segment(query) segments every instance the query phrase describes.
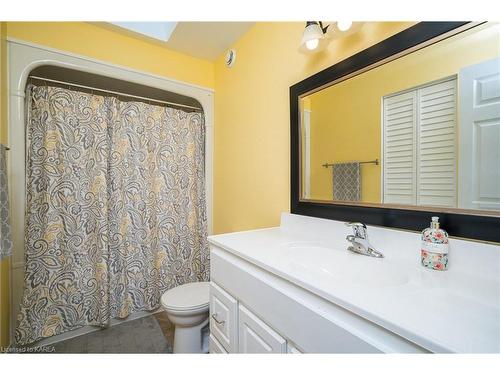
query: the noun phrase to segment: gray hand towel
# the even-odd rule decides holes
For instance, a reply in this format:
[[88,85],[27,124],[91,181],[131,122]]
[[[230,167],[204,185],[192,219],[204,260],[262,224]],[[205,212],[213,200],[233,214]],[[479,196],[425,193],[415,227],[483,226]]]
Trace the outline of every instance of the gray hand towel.
[[333,166],[333,199],[340,201],[361,201],[361,185],[360,162],[348,162],[346,163],[335,163]]

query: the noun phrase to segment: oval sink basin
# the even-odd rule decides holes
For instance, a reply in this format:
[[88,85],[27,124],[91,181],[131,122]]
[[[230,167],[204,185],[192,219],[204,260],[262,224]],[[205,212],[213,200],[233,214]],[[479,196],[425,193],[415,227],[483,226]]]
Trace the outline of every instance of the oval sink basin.
[[341,251],[313,242],[307,243],[298,242],[284,245],[285,256],[294,268],[295,267],[300,272],[309,274],[314,277],[328,278],[337,283],[359,284],[373,287],[394,286],[404,284],[409,281],[409,277],[405,274],[399,271],[394,264],[392,264],[384,258],[378,258],[366,256],[349,252],[346,250]]

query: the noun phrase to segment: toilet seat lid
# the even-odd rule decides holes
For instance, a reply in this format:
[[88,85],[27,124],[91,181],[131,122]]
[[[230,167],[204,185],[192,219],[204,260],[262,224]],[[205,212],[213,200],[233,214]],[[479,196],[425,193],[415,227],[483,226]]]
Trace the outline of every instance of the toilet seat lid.
[[164,293],[161,298],[161,303],[164,308],[175,310],[193,310],[204,306],[208,306],[209,302],[209,282],[194,282],[181,285],[173,288]]

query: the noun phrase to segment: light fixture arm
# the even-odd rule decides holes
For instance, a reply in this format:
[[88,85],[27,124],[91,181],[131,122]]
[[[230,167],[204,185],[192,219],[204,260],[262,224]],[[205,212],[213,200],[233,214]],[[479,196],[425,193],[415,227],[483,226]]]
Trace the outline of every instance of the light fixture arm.
[[324,35],[326,33],[328,28],[331,25],[325,25],[327,26],[323,27],[323,22],[321,21],[306,21],[306,28],[311,25],[319,25],[319,26],[323,32]]
[[327,31],[327,30],[330,25],[326,25],[324,28],[323,25],[322,21],[319,21],[319,25],[325,35]]

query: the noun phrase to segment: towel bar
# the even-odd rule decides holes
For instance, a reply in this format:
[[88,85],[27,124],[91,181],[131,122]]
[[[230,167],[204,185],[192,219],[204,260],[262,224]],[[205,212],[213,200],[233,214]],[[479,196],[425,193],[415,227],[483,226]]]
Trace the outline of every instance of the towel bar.
[[[374,159],[376,160],[368,161],[359,162],[359,164],[372,164],[379,165],[379,161],[378,159]],[[327,168],[334,165],[336,163],[326,163],[322,165],[323,167]]]

